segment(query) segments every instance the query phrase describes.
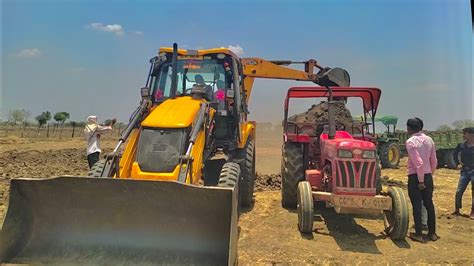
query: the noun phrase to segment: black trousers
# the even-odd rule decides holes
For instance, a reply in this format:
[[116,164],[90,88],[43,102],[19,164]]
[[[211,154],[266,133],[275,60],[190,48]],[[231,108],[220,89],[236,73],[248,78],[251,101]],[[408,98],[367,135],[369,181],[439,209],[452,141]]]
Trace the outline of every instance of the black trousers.
[[87,157],[88,162],[89,166],[90,170],[94,164],[99,161],[100,156],[100,152],[94,152],[96,153],[89,154]]
[[415,233],[421,235],[422,233],[422,221],[421,217],[422,205],[424,205],[427,211],[428,234],[432,234],[436,232],[436,223],[435,210],[432,198],[434,189],[433,178],[431,174],[425,174],[424,177],[425,190],[419,190],[418,185],[418,178],[416,174],[408,175],[408,193],[412,204],[414,221],[415,225]]

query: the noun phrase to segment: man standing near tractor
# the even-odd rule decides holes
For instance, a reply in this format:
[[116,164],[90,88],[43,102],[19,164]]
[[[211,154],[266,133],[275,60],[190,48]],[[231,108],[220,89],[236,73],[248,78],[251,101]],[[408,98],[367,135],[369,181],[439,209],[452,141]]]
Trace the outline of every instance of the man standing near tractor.
[[460,173],[460,178],[459,180],[455,198],[455,210],[454,215],[461,215],[460,210],[462,206],[462,197],[464,192],[469,184],[471,182],[472,196],[472,201],[470,217],[472,219],[474,219],[474,127],[463,128],[463,135],[465,142],[458,144],[455,150],[454,155],[454,159],[458,165],[459,163],[459,159],[458,155],[460,154],[462,166]]
[[409,237],[415,241],[424,242],[422,234],[422,219],[421,214],[423,204],[426,208],[428,216],[428,236],[430,240],[435,241],[439,239],[436,233],[435,209],[432,198],[434,188],[433,181],[433,175],[436,169],[437,163],[435,144],[430,137],[421,132],[423,125],[423,121],[416,117],[407,120],[407,131],[411,136],[406,143],[406,148],[409,156],[408,167],[408,192],[412,204],[415,227],[415,233],[410,233]]

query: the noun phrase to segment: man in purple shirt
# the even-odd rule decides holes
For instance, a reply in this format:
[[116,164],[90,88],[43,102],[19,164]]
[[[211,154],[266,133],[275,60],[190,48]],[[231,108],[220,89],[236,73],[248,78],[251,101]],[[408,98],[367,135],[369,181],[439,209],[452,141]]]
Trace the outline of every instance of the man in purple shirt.
[[421,220],[422,204],[426,208],[428,216],[428,238],[435,242],[439,238],[436,233],[435,209],[432,198],[434,188],[433,181],[433,175],[436,169],[437,163],[435,144],[430,137],[421,132],[423,125],[423,121],[416,117],[407,120],[407,131],[411,136],[406,142],[406,148],[409,157],[408,164],[408,193],[412,204],[415,227],[415,233],[410,233],[410,238],[415,241],[424,242],[422,234],[422,218]]

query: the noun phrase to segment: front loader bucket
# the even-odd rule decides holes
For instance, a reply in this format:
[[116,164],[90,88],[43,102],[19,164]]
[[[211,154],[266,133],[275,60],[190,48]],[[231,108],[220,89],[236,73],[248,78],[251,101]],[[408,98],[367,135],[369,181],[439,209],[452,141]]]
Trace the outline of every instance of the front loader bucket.
[[23,263],[70,264],[192,264],[220,265],[234,264],[236,260],[237,240],[237,193],[234,188],[200,187],[175,182],[155,181],[141,181],[121,179],[75,177],[58,177],[49,179],[16,179],[11,181],[9,207],[0,234],[0,262]]

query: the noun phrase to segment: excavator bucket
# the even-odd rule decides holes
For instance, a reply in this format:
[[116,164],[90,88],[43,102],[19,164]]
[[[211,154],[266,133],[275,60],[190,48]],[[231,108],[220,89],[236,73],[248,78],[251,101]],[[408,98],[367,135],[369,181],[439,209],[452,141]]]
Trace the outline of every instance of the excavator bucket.
[[16,179],[11,181],[9,207],[0,234],[0,262],[13,263],[78,264],[187,264],[223,265],[235,264],[237,253],[237,192],[234,188],[201,187],[174,182],[158,181],[142,181],[121,179],[75,177],[59,177],[48,179]]

